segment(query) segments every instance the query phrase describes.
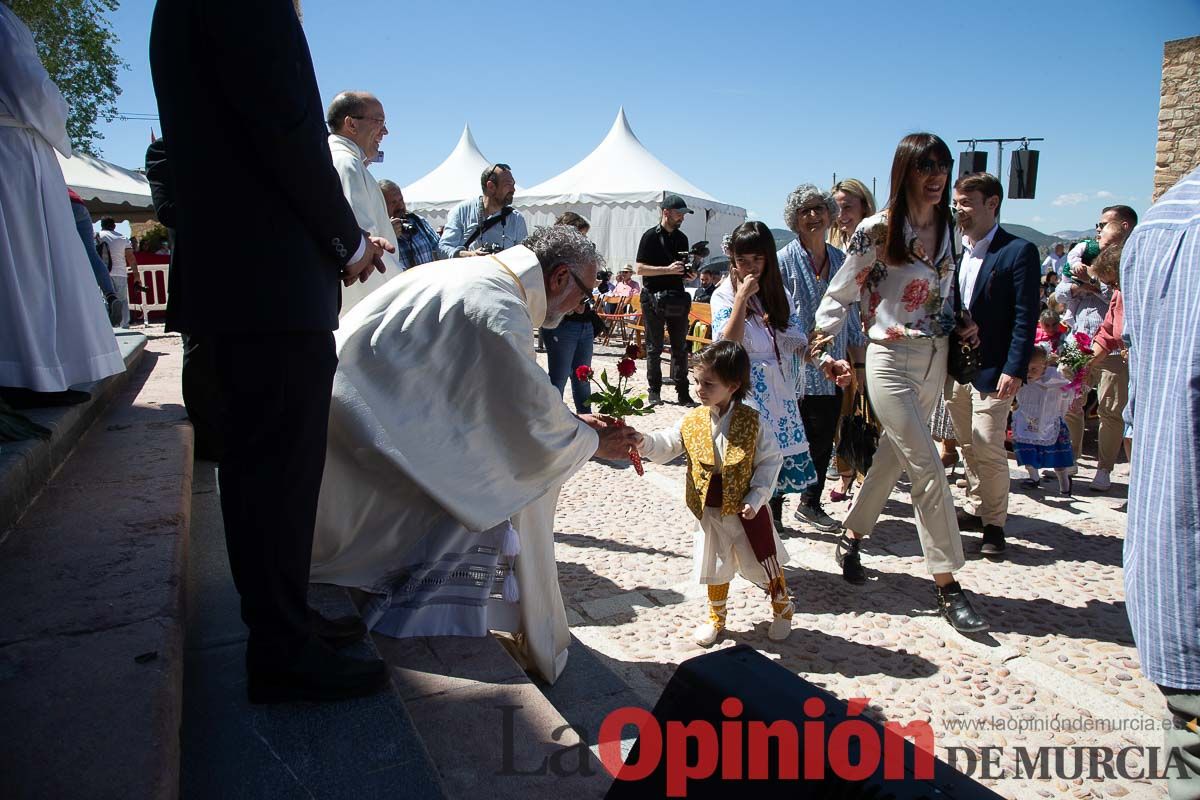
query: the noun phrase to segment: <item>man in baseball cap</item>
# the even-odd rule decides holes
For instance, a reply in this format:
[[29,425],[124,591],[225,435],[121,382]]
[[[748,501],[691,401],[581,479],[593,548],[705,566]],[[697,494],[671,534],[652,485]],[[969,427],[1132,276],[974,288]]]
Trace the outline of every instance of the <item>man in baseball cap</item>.
[[692,209],[688,208],[682,197],[676,194],[666,194],[663,199],[660,205],[660,209],[665,210],[671,210],[688,214],[694,213]]
[[643,278],[641,302],[647,349],[647,363],[648,401],[652,406],[661,403],[662,374],[661,357],[664,346],[664,328],[671,344],[671,367],[669,382],[675,386],[679,405],[694,406],[688,387],[687,347],[686,338],[689,326],[688,314],[691,299],[683,287],[687,268],[684,258],[691,262],[688,238],[680,229],[685,214],[694,213],[678,194],[665,194],[660,204],[661,214],[660,223],[644,233],[640,241],[636,258],[638,274]]

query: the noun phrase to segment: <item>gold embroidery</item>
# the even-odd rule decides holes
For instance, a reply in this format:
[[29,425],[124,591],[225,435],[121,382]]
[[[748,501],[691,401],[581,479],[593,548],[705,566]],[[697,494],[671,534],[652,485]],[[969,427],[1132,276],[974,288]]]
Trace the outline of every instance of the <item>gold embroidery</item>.
[[[725,515],[737,515],[749,490],[752,475],[759,421],[757,411],[738,403],[733,409],[721,472],[723,485],[721,513]],[[707,491],[715,470],[715,457],[709,408],[701,406],[691,411],[685,416],[681,432],[688,463],[686,490],[686,501],[689,508],[698,519],[702,518]]]

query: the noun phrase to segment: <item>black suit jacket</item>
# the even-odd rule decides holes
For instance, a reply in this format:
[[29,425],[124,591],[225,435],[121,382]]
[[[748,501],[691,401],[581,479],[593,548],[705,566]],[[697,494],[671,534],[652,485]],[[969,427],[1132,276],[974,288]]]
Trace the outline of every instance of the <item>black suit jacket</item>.
[[329,331],[337,328],[340,271],[361,243],[362,234],[332,165],[320,96],[307,43],[290,0],[159,0],[155,9],[150,40],[150,62],[166,148],[168,177],[173,197],[176,238],[167,311],[168,329],[191,333],[253,331]]
[[1000,227],[996,232],[986,254],[975,283],[972,297],[962,299],[979,328],[981,368],[972,386],[983,392],[995,392],[1002,373],[1025,380],[1040,312],[1040,261],[1037,249],[1032,243],[1014,236]]
[[175,250],[175,204],[170,181],[170,176],[167,164],[165,142],[164,138],[158,138],[148,146],[145,159],[146,177],[150,186],[152,202],[157,219],[167,230],[171,251]]

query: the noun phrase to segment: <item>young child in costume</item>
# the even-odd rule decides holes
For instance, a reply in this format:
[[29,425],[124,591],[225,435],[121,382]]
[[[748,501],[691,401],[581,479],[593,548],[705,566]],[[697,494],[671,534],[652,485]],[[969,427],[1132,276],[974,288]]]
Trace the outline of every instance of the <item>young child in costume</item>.
[[730,582],[736,572],[767,592],[774,616],[767,633],[770,640],[781,641],[789,636],[794,609],[780,565],[787,555],[774,527],[768,504],[783,461],[773,428],[761,423],[758,412],[741,402],[747,395],[750,379],[750,358],[741,344],[726,339],[709,346],[699,353],[693,370],[700,406],[688,412],[676,426],[645,435],[638,446],[643,458],[664,463],[685,453],[687,462],[686,504],[699,521],[694,550],[694,576],[708,587],[709,620],[697,628],[693,638],[699,645],[708,647],[719,638],[726,625],[726,602]]
[[1035,346],[1029,363],[1027,381],[1017,393],[1018,409],[1012,414],[1013,448],[1018,464],[1025,467],[1029,476],[1020,483],[1027,488],[1038,488],[1041,479],[1038,470],[1042,468],[1053,469],[1058,479],[1060,495],[1071,496],[1072,482],[1068,470],[1074,463],[1070,436],[1064,417],[1075,398],[1075,391],[1068,380],[1053,367],[1048,365],[1048,353],[1044,346]]

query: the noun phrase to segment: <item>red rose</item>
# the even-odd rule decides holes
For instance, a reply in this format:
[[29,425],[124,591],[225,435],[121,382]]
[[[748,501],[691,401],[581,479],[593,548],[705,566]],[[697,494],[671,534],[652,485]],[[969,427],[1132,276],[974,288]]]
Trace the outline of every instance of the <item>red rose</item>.
[[1077,332],[1075,335],[1076,342],[1080,349],[1086,351],[1091,349],[1092,341],[1090,336],[1083,332]]
[[624,358],[619,361],[617,365],[618,374],[623,377],[628,377],[634,374],[636,370],[636,362],[629,358]]
[[630,343],[627,347],[625,353],[625,358],[635,359],[640,357],[640,347],[635,343]]
[[580,381],[587,381],[591,379],[593,372],[589,366],[585,365],[580,365],[575,371],[575,378]]

